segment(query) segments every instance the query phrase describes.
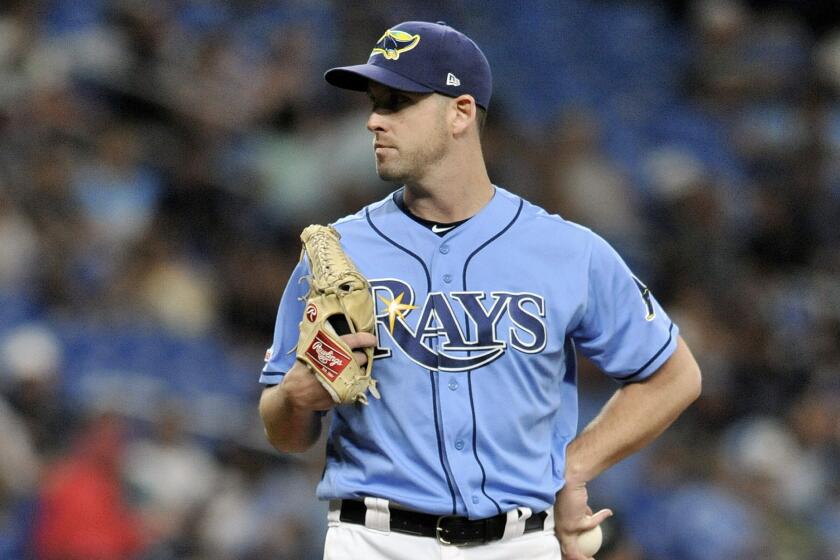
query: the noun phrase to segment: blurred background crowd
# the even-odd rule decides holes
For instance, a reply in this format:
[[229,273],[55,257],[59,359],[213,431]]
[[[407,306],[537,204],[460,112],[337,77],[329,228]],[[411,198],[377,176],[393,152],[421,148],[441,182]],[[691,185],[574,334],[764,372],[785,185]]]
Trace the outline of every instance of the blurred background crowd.
[[[822,560],[840,558],[840,36],[840,11],[834,2],[702,0],[669,3],[637,0],[332,2],[325,0],[2,0],[0,15],[0,559],[319,559],[327,509],[313,497],[322,466],[322,446],[304,456],[284,456],[267,448],[256,411],[263,354],[271,342],[277,304],[300,247],[297,235],[305,224],[335,220],[394,190],[375,176],[363,96],[331,90],[320,77],[328,66],[365,61],[373,43],[390,24],[409,19],[444,20],[475,38],[494,68],[495,90],[483,143],[493,182],[595,230],[616,246],[681,327],[704,371],[704,395],[657,444],[591,483],[592,507],[612,507],[617,514],[607,525],[603,560],[759,559]],[[591,418],[616,386],[583,364],[581,424]]]

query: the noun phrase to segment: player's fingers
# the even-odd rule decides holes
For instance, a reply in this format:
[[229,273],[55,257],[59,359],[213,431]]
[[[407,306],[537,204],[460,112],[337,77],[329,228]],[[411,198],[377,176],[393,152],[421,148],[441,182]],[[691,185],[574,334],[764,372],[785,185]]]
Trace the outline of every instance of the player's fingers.
[[585,556],[581,554],[577,547],[576,539],[578,535],[565,535],[561,539],[561,551],[563,560],[588,560]]
[[362,332],[356,332],[358,333],[346,334],[341,337],[348,346],[352,349],[370,347],[375,346],[377,342],[376,337],[370,333]]
[[591,529],[600,524],[605,520],[613,515],[613,512],[609,509],[604,508],[593,515],[587,517],[585,525],[583,526],[583,530]]
[[564,534],[560,539],[562,556],[563,560],[595,560],[595,558],[587,556],[579,550],[578,543],[579,533],[574,533],[572,534]]
[[358,350],[353,352],[356,362],[361,366],[362,366],[366,365],[368,360],[367,355],[363,352]]

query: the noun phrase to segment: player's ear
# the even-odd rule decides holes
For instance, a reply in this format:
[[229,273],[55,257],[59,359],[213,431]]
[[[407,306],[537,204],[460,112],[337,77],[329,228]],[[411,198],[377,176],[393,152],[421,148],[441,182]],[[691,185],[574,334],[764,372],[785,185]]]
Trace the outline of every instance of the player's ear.
[[472,96],[465,94],[454,98],[452,105],[453,107],[453,117],[452,121],[453,133],[456,135],[460,135],[471,128],[477,116],[477,106],[475,100]]

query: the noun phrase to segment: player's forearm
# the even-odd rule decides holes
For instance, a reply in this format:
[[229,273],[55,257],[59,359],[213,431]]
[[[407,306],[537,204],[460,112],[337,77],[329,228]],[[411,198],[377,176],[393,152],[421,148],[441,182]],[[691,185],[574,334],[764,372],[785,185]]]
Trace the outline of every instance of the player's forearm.
[[616,392],[599,414],[568,446],[566,460],[566,480],[578,483],[588,482],[605,470],[627,456],[639,450],[654,440],[699,396],[701,388],[701,377],[699,368],[685,342],[680,338],[675,352],[652,377],[642,382],[628,385]]
[[264,390],[259,403],[259,411],[264,425],[266,436],[271,445],[280,451],[288,453],[296,453],[306,451],[317,441],[321,427],[321,417],[314,411],[293,406],[287,396],[282,384]]

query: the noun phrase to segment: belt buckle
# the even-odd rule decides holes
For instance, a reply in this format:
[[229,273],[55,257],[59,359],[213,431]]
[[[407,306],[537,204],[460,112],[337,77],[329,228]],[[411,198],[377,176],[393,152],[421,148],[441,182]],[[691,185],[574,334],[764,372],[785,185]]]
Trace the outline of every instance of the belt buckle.
[[444,528],[441,525],[441,521],[446,518],[452,516],[446,515],[442,515],[437,518],[435,525],[435,532],[436,538],[441,544],[448,545],[452,544],[451,541],[446,540],[443,535]]
[[442,526],[443,519],[452,518],[457,518],[460,516],[452,515],[442,515],[437,518],[436,523],[436,538],[441,544],[459,547],[486,543],[486,539],[480,537],[471,539],[470,538],[458,539],[454,539],[458,542],[447,540],[443,534],[447,529]]

